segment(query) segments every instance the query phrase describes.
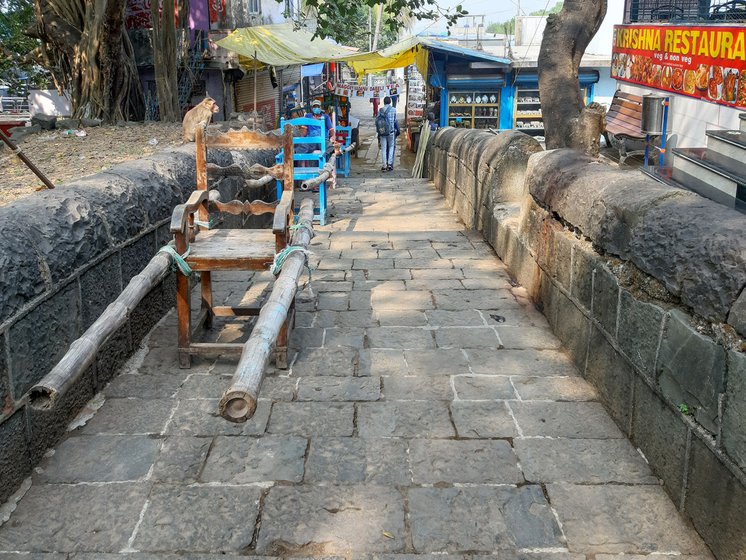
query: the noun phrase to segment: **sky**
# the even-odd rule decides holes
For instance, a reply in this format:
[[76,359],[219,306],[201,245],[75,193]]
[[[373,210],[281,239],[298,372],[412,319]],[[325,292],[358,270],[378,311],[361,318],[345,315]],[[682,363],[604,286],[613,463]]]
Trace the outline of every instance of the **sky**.
[[[472,15],[485,15],[485,25],[491,22],[498,22],[508,20],[516,15],[520,2],[521,13],[525,14],[547,8],[547,0],[511,0],[438,0],[439,5],[444,8],[452,8],[459,4]],[[414,34],[418,33],[427,28],[428,31],[445,31],[445,24],[441,22],[435,23],[426,20],[415,23]],[[548,0],[549,8],[553,7],[557,0]]]

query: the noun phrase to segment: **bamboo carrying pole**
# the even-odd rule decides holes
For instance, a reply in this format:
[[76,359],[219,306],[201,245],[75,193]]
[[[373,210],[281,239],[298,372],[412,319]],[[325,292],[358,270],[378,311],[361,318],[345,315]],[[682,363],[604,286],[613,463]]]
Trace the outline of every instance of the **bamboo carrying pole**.
[[245,180],[244,186],[247,188],[260,187],[270,183],[276,179],[270,175],[267,175],[259,179],[249,179]]
[[55,185],[50,181],[42,171],[38,169],[34,163],[30,160],[14,142],[1,131],[0,132],[0,138],[27,166],[44,184],[49,189],[54,189]]
[[133,278],[115,301],[109,305],[101,316],[86,331],[83,336],[73,342],[65,355],[45,377],[29,390],[29,401],[32,408],[45,410],[54,407],[58,399],[64,395],[67,391],[94,360],[101,346],[123,325],[134,309],[149,292],[162,281],[169,272],[172,262],[172,256],[166,253],[157,253],[142,272]]
[[[219,403],[219,411],[222,417],[229,421],[239,423],[247,421],[254,413],[267,362],[294,300],[298,281],[306,264],[306,255],[299,251],[288,254],[268,300],[263,306],[256,324],[249,339],[244,346],[240,360],[230,386],[224,393]],[[298,223],[307,225],[296,230],[292,239],[292,246],[307,249],[313,234],[310,224],[313,219],[313,200],[307,197],[301,204]]]
[[334,171],[336,162],[336,155],[332,154],[327,162],[322,169],[318,176],[312,179],[301,182],[300,190],[306,191],[319,186],[323,182],[329,179]]

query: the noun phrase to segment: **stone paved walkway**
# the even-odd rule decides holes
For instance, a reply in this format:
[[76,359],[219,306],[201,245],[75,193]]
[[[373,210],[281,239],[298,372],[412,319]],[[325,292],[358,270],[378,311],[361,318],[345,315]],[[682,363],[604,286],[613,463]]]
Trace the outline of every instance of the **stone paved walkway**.
[[[459,225],[439,194],[425,181],[404,179],[405,171],[382,175],[371,161],[333,192],[333,219],[313,240],[313,290],[301,293],[292,344],[299,350],[289,371],[269,370],[255,418],[243,425],[228,424],[216,415],[217,401],[234,370],[236,359],[197,360],[191,371],[177,368],[173,313],[152,332],[147,346],[105,391],[105,402],[85,425],[77,428],[35,472],[32,485],[0,532],[0,551],[48,552],[50,558],[125,558],[267,556],[336,556],[410,559],[409,554],[448,553],[455,558],[490,555],[494,558],[550,560],[640,560],[635,556],[656,552],[655,560],[710,558],[698,535],[686,525],[641,456],[623,436],[596,399],[596,391],[578,375],[545,322],[482,238]],[[219,299],[240,301],[248,285],[244,276],[224,273],[216,283]],[[214,335],[221,339],[245,339],[244,329],[225,327]],[[257,274],[252,291],[260,290],[267,278]],[[362,152],[372,161],[376,146]]]

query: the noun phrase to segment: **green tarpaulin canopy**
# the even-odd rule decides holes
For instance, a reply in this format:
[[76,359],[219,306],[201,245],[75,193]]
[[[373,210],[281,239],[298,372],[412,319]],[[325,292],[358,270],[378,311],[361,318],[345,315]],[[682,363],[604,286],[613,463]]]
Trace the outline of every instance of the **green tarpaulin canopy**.
[[254,64],[253,60],[255,57],[260,66],[284,66],[333,61],[353,54],[355,49],[338,45],[318,38],[314,39],[312,34],[302,29],[294,29],[293,24],[277,24],[237,29],[216,43],[220,46],[239,54],[239,63],[246,68],[253,68]]

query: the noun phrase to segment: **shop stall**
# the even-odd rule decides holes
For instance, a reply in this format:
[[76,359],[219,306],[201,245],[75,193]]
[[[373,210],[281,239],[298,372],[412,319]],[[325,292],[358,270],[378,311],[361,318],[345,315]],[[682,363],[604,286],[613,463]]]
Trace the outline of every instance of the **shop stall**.
[[499,57],[482,52],[449,44],[430,41],[427,45],[431,52],[428,84],[431,88],[431,96],[434,106],[439,107],[440,126],[451,126],[461,128],[498,130],[511,127],[509,120],[513,109],[505,104],[505,91],[510,75],[511,64],[509,59]]
[[[540,141],[544,141],[544,128],[540,94],[538,80],[538,70],[534,68],[520,68],[515,70],[510,77],[511,85],[505,92],[511,97],[507,103],[511,106],[513,116],[510,128],[516,129],[533,136]],[[579,73],[579,84],[586,104],[591,103],[594,99],[595,84],[599,81],[599,71],[595,69],[581,69]]]

